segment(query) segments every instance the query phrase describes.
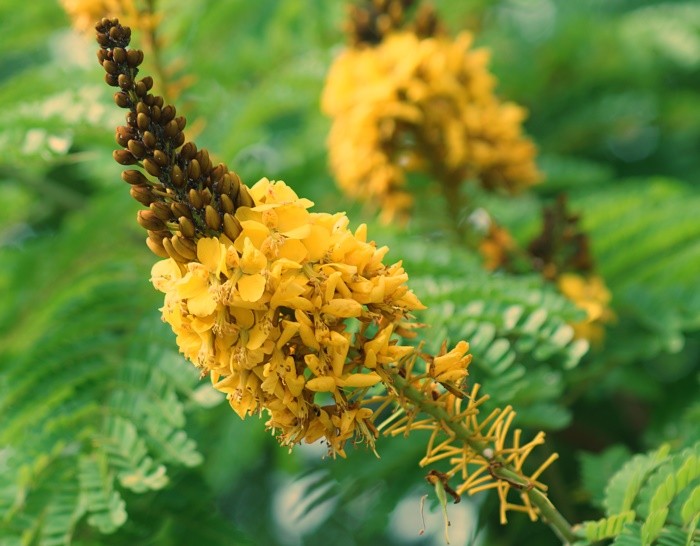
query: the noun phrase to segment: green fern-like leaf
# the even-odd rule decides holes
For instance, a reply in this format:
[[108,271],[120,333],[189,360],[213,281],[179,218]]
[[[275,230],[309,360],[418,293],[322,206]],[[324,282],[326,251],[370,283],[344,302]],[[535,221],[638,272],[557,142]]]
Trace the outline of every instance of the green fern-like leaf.
[[[185,429],[185,405],[191,397],[196,381],[195,373],[173,354],[171,335],[157,317],[157,300],[146,282],[144,271],[119,256],[128,246],[107,246],[109,228],[120,223],[109,218],[121,212],[112,196],[108,194],[49,245],[40,240],[28,245],[23,252],[3,248],[1,260],[14,266],[0,273],[10,287],[33,286],[37,292],[14,291],[9,306],[0,305],[0,321],[6,328],[0,347],[0,411],[4,418],[0,433],[0,544],[18,543],[35,546],[55,546],[73,543],[87,527],[102,533],[114,533],[127,522],[128,510],[121,490],[143,493],[166,487],[170,468],[199,465],[202,458]],[[49,277],[41,261],[48,251],[59,254]],[[24,298],[24,307],[13,306],[14,299]],[[92,249],[88,260],[81,249]]]
[[700,487],[700,444],[673,454],[668,445],[663,446],[650,454],[633,456],[610,481],[606,490],[605,504],[608,517],[597,521],[585,522],[579,535],[590,541],[614,538],[613,544],[627,546],[685,546],[695,544],[697,540],[697,525],[700,518],[698,498]]

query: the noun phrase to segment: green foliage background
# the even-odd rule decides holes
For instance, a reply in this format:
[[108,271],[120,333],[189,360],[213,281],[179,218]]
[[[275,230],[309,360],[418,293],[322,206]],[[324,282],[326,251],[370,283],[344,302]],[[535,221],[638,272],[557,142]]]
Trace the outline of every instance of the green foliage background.
[[[194,78],[177,105],[201,131],[197,140],[251,183],[263,176],[286,181],[324,211],[348,210],[354,223],[369,222],[371,238],[392,248],[392,258],[403,259],[413,287],[430,309],[420,318],[431,325],[428,343],[469,338],[475,359],[470,373],[492,396],[492,405],[512,404],[519,412],[519,427],[547,430],[549,449],[562,457],[545,476],[554,502],[571,522],[582,522],[581,544],[600,539],[622,544],[692,544],[700,502],[700,219],[700,4],[693,2],[626,0],[444,0],[436,3],[453,31],[478,28],[477,44],[491,47],[499,94],[530,109],[527,130],[538,144],[547,182],[517,200],[489,199],[489,208],[523,243],[540,229],[539,209],[559,192],[566,191],[590,236],[599,271],[612,291],[616,322],[607,328],[606,343],[592,350],[566,336],[565,324],[581,313],[538,278],[486,274],[475,255],[456,246],[436,211],[440,198],[424,203],[407,229],[380,226],[370,213],[340,196],[327,169],[324,140],[330,123],[318,111],[325,72],[342,44],[343,3],[317,0],[201,2],[161,0],[163,61]],[[419,496],[428,492],[417,464],[422,454],[421,436],[379,440],[380,460],[362,450],[351,450],[348,460],[323,460],[315,448],[285,452],[264,431],[262,421],[242,422],[179,355],[171,333],[159,320],[159,298],[148,281],[152,257],[134,220],[139,205],[132,201],[111,158],[113,129],[122,119],[94,57],[95,44],[76,35],[58,3],[0,1],[0,481],[0,545],[242,544],[416,545],[442,543],[441,522],[429,518],[426,536],[419,537]],[[451,509],[455,543],[494,545],[559,543],[547,527],[513,514],[509,526],[499,527],[494,496],[480,495]]]

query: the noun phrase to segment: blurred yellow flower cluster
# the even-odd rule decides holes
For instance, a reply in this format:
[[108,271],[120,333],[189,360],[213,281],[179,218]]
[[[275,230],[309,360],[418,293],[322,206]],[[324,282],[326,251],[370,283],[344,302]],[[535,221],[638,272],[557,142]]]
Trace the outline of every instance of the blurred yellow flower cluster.
[[240,234],[233,242],[224,235],[197,240],[197,260],[183,265],[169,258],[153,265],[152,283],[166,295],[162,315],[175,331],[180,350],[205,373],[210,373],[215,388],[226,393],[233,409],[242,417],[267,411],[270,416],[267,426],[278,432],[281,444],[288,445],[325,438],[331,454],[345,456],[344,445],[349,438],[367,442],[372,447],[376,434],[370,409],[359,407],[363,393],[382,379],[382,365],[394,363],[415,350],[392,341],[392,332],[410,335],[412,325],[406,322],[410,312],[424,307],[406,285],[407,275],[399,263],[387,266],[382,261],[388,249],[366,241],[365,225],[351,233],[345,214],[310,213],[311,201],[300,199],[286,184],[263,179],[249,190],[256,206],[237,208],[235,216],[241,227]]
[[150,14],[148,10],[140,9],[136,0],[61,0],[62,6],[71,19],[73,25],[79,32],[94,35],[95,23],[104,17],[118,17],[126,24],[144,30],[155,27],[157,16]]
[[572,325],[576,336],[590,341],[595,344],[599,344],[603,341],[605,334],[604,325],[614,320],[615,315],[610,306],[612,295],[601,277],[596,275],[585,276],[573,273],[563,273],[557,279],[557,285],[561,293],[587,313],[586,319]]
[[405,216],[412,207],[413,197],[407,187],[407,172],[424,171],[446,185],[453,187],[473,178],[489,190],[515,191],[539,181],[540,175],[534,162],[536,148],[523,134],[521,124],[526,115],[525,110],[514,103],[502,102],[494,95],[495,78],[487,71],[489,53],[484,49],[472,49],[472,36],[464,31],[453,39],[446,36],[420,38],[411,32],[397,32],[388,36],[376,46],[346,49],[334,62],[328,75],[322,98],[322,108],[333,120],[328,142],[331,167],[340,186],[347,194],[381,205],[384,220]]

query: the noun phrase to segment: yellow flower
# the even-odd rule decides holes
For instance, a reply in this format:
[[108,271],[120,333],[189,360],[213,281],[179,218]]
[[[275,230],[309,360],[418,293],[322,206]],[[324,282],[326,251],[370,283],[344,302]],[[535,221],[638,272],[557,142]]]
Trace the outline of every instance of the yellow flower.
[[521,125],[526,111],[515,104],[501,102],[493,94],[495,80],[487,69],[488,51],[471,49],[472,36],[463,32],[452,40],[443,36],[421,39],[411,32],[395,32],[376,46],[345,50],[334,62],[329,72],[322,98],[322,110],[334,120],[328,140],[331,167],[340,187],[350,195],[367,201],[380,203],[385,221],[405,215],[412,205],[413,199],[406,187],[406,173],[418,170],[432,174],[444,184],[457,185],[470,178],[477,179],[486,189],[516,191],[539,181],[540,176],[534,163],[535,147],[522,133]]
[[[299,198],[286,184],[263,179],[250,190],[255,206],[238,208],[234,214],[242,229],[237,238],[201,238],[196,245],[197,260],[181,266],[169,258],[153,266],[152,283],[165,294],[163,317],[174,329],[181,352],[210,375],[216,389],[226,393],[233,409],[240,417],[265,411],[269,414],[268,427],[278,431],[281,443],[289,445],[319,437],[324,437],[332,454],[344,455],[344,443],[353,436],[372,445],[376,434],[369,420],[372,412],[352,409],[353,400],[382,381],[378,366],[394,364],[414,350],[391,339],[393,329],[409,322],[411,312],[424,307],[406,285],[408,277],[400,263],[387,266],[382,261],[389,249],[367,241],[366,226],[350,232],[346,215],[308,212],[313,203]],[[332,395],[335,405],[320,411],[316,397]]]
[[572,325],[576,336],[590,341],[597,344],[601,343],[605,335],[604,325],[613,320],[615,316],[609,305],[612,297],[602,278],[594,275],[586,277],[572,273],[565,273],[558,277],[557,284],[561,293],[586,312],[587,317],[582,321]]

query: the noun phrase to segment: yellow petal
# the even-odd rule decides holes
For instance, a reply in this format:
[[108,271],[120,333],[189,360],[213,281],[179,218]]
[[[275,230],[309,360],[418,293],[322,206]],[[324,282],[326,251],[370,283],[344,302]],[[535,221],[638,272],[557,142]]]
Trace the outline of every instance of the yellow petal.
[[311,379],[306,382],[306,388],[312,391],[319,392],[332,392],[336,390],[336,383],[334,378],[330,377],[316,377]]
[[222,264],[222,258],[225,258],[224,250],[220,242],[215,238],[201,238],[197,243],[197,257],[200,263],[204,265],[209,271],[215,274],[220,273]]
[[213,314],[217,307],[217,303],[209,292],[208,291],[200,293],[196,296],[192,297],[187,300],[187,305],[189,312],[196,316],[203,317]]
[[244,246],[242,255],[240,259],[240,267],[244,274],[253,274],[258,273],[267,266],[267,258],[255,247],[250,239],[246,238],[244,242]]
[[346,318],[353,317],[359,317],[362,313],[362,305],[355,300],[338,298],[330,301],[330,302],[322,307],[320,311],[334,316]]
[[352,374],[339,380],[338,384],[342,386],[362,388],[373,386],[381,381],[381,377],[375,372],[371,372],[364,374],[362,373]]
[[242,301],[255,302],[261,298],[265,290],[266,281],[262,275],[258,274],[252,275],[243,275],[238,281],[237,285]]
[[182,274],[178,265],[170,258],[159,261],[154,264],[151,270],[151,282],[156,289],[162,292],[168,292],[172,290],[176,281],[182,278]]

